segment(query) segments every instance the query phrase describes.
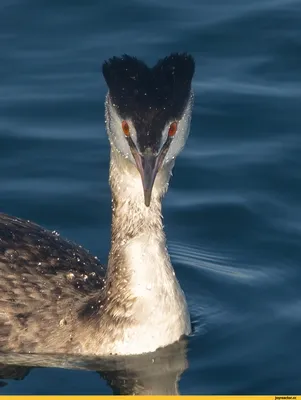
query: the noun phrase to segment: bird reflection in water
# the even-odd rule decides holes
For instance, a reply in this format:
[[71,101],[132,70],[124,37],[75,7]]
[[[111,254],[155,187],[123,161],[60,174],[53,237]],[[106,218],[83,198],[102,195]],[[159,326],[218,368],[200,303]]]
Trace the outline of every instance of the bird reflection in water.
[[[0,353],[0,395],[1,393],[1,387],[9,385],[11,380],[22,380],[26,378],[32,369],[38,367],[61,368],[96,371],[107,383],[111,387],[113,394],[144,395],[175,395],[179,394],[178,384],[182,373],[186,370],[188,363],[186,355],[187,349],[187,339],[182,340],[164,348],[159,349],[155,352],[134,356],[113,356],[104,358],[54,355],[34,354]],[[2,380],[9,380],[5,382]]]

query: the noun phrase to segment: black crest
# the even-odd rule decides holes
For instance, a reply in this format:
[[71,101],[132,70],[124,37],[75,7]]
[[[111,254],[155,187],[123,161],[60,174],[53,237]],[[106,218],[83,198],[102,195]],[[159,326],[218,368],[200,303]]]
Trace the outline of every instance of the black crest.
[[130,118],[134,123],[137,133],[138,142],[141,152],[148,146],[155,148],[159,145],[163,128],[167,122],[180,119],[182,116],[190,95],[191,85],[191,81],[194,73],[195,65],[192,56],[185,54],[171,54],[171,55],[159,61],[154,67],[150,68],[143,62],[136,58],[125,55],[121,57],[114,57],[110,59],[103,64],[103,74],[109,89],[111,99],[117,109],[120,116],[124,119]]

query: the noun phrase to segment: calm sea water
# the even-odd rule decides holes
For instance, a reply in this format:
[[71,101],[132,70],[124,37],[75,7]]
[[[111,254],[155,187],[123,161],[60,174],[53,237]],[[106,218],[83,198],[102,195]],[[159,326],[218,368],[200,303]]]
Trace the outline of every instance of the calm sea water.
[[[191,134],[185,150],[178,159],[169,192],[164,201],[164,214],[170,252],[179,279],[188,299],[194,325],[194,333],[188,341],[186,357],[184,346],[169,350],[156,358],[107,363],[102,360],[0,358],[11,366],[4,368],[0,388],[0,393],[79,393],[100,393],[125,392],[168,392],[179,376],[179,391],[184,394],[230,394],[301,393],[301,206],[301,111],[301,2],[285,0],[186,0],[136,0],[107,2],[92,0],[0,0],[0,210],[37,222],[88,248],[106,262],[110,237],[110,193],[108,183],[109,144],[104,130],[103,103],[106,90],[100,71],[104,58],[125,53],[138,56],[151,63],[173,51],[188,51],[195,56],[197,68],[193,86],[196,94]],[[46,359],[48,367],[28,369],[19,365],[41,365]],[[102,379],[95,371],[106,371]]]

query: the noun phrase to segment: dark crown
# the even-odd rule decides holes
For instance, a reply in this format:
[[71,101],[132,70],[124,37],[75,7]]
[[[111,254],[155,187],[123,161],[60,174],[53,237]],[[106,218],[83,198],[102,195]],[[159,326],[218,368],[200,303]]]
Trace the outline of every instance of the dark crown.
[[130,118],[134,123],[137,133],[137,138],[141,148],[160,142],[160,136],[165,124],[169,121],[180,119],[182,116],[190,96],[191,87],[191,83],[195,68],[195,64],[192,56],[185,54],[173,54],[163,59],[159,60],[155,66],[151,68],[137,58],[126,55],[111,58],[103,64],[103,74],[109,89],[110,97],[120,117],[124,119]]

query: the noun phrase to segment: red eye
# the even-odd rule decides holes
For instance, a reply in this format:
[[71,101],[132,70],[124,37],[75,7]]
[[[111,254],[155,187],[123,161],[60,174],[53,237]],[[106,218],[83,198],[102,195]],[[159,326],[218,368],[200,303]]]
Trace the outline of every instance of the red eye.
[[128,123],[126,121],[122,121],[122,128],[125,135],[128,136],[130,135],[130,129]]
[[172,122],[169,128],[168,135],[169,137],[173,137],[176,134],[177,130],[177,122],[173,122],[173,124]]

